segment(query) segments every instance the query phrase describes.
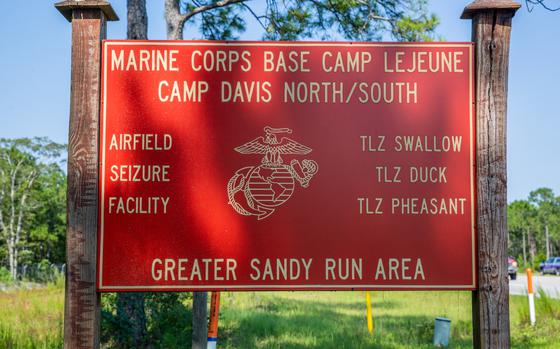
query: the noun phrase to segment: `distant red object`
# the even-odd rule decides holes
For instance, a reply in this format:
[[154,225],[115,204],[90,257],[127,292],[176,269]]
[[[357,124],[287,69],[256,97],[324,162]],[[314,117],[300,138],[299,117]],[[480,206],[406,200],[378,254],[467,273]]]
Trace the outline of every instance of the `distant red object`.
[[518,269],[518,264],[516,260],[513,257],[509,256],[508,259],[508,274],[511,280],[516,280],[517,273]]
[[411,43],[201,42],[105,41],[103,47],[103,90],[101,134],[98,287],[100,291],[204,290],[467,289],[475,289],[475,182],[473,96],[473,46],[469,43]]
[[515,266],[516,267],[518,266],[516,261],[513,257],[509,256],[511,257],[508,257],[508,264],[511,264]]

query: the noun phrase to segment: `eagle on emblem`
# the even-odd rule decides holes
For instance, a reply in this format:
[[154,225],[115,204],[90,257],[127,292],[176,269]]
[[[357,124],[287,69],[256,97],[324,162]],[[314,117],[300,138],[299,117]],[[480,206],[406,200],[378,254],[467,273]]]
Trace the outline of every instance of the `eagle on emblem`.
[[286,136],[278,137],[279,134],[291,134],[292,130],[288,128],[274,128],[267,126],[264,129],[265,134],[233,149],[241,154],[264,154],[260,165],[247,167],[238,170],[230,180],[227,186],[229,202],[237,213],[247,216],[256,216],[260,220],[269,216],[274,212],[275,208],[286,202],[293,194],[295,187],[295,181],[299,182],[302,187],[308,187],[310,180],[319,171],[316,161],[305,159],[300,163],[297,159],[292,159],[289,164],[285,164],[282,155],[305,155],[311,153],[312,149]]
[[280,155],[282,154],[305,155],[311,152],[313,150],[287,137],[282,137],[279,142],[276,134],[281,133],[286,133],[291,134],[293,130],[286,128],[272,128],[268,126],[264,128],[265,133],[265,137],[260,136],[234,149],[241,154],[265,154],[262,160],[262,164],[275,164],[279,165],[283,163],[283,161]]

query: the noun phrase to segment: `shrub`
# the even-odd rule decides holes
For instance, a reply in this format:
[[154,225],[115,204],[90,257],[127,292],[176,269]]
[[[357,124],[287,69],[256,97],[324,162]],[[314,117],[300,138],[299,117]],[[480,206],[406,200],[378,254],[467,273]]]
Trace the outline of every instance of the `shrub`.
[[0,283],[5,283],[9,284],[13,282],[13,280],[11,274],[8,269],[4,267],[0,267]]
[[[164,349],[185,348],[185,343],[191,343],[191,338],[192,314],[190,309],[184,305],[192,297],[192,293],[145,293],[145,304],[147,333],[146,338],[146,347],[157,349],[161,348]],[[103,348],[117,348],[118,343],[129,348],[133,347],[133,340],[127,327],[129,325],[120,320],[117,316],[117,296],[114,292],[102,295],[102,313],[101,340],[103,344]]]
[[546,256],[545,254],[541,252],[536,255],[534,261],[532,268],[534,270],[540,270],[540,263],[545,261],[546,260]]

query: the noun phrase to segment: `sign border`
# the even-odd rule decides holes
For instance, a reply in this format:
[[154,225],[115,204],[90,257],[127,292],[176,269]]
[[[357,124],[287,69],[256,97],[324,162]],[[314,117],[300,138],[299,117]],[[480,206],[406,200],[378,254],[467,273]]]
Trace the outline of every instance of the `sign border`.
[[[101,292],[172,292],[195,291],[229,291],[233,290],[256,291],[292,291],[296,290],[303,291],[381,290],[457,290],[472,291],[477,289],[478,280],[476,270],[477,261],[476,220],[476,182],[475,171],[476,167],[475,152],[475,124],[473,119],[475,104],[473,97],[474,93],[474,74],[475,64],[473,55],[474,47],[474,42],[432,42],[428,43],[412,42],[355,42],[333,41],[326,42],[310,41],[288,41],[284,42],[262,41],[219,41],[197,40],[182,41],[168,40],[102,40],[102,82],[101,115],[100,119],[101,129],[99,174],[98,235],[96,291]],[[323,46],[336,47],[442,47],[469,48],[469,103],[470,143],[470,169],[471,215],[472,284],[466,285],[383,285],[379,284],[355,285],[249,285],[182,285],[116,286],[103,285],[102,278],[103,264],[105,171],[106,129],[106,114],[107,96],[106,92],[107,72],[107,50],[110,45],[139,46],[145,45],[174,46],[232,46],[236,47],[249,46],[304,46],[319,47]]]

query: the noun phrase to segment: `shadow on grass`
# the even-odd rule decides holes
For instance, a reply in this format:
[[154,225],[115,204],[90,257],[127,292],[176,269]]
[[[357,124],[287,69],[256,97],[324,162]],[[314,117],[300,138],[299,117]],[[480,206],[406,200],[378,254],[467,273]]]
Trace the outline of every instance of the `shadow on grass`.
[[[220,332],[220,340],[224,348],[281,348],[285,349],[308,348],[433,348],[432,342],[434,318],[427,316],[385,316],[374,319],[374,335],[367,333],[365,315],[355,311],[363,307],[362,303],[341,303],[337,304],[283,299],[272,304],[261,305],[240,313],[223,312],[222,317],[229,325]],[[452,324],[452,336],[450,348],[472,348],[470,322],[460,321]],[[352,312],[347,312],[351,308]]]
[[[307,299],[305,300],[295,300],[287,298],[278,298],[273,301],[269,301],[271,298],[264,297],[260,299],[258,295],[254,298],[258,301],[254,308],[269,311],[281,311],[300,309],[324,310],[324,308],[329,308],[336,309],[338,312],[343,311],[355,311],[364,307],[365,299],[363,301],[355,300],[357,301],[338,302],[330,299],[326,301],[312,300]],[[391,309],[398,306],[396,302],[388,300],[384,300],[380,303],[374,303],[373,307],[376,309]]]

